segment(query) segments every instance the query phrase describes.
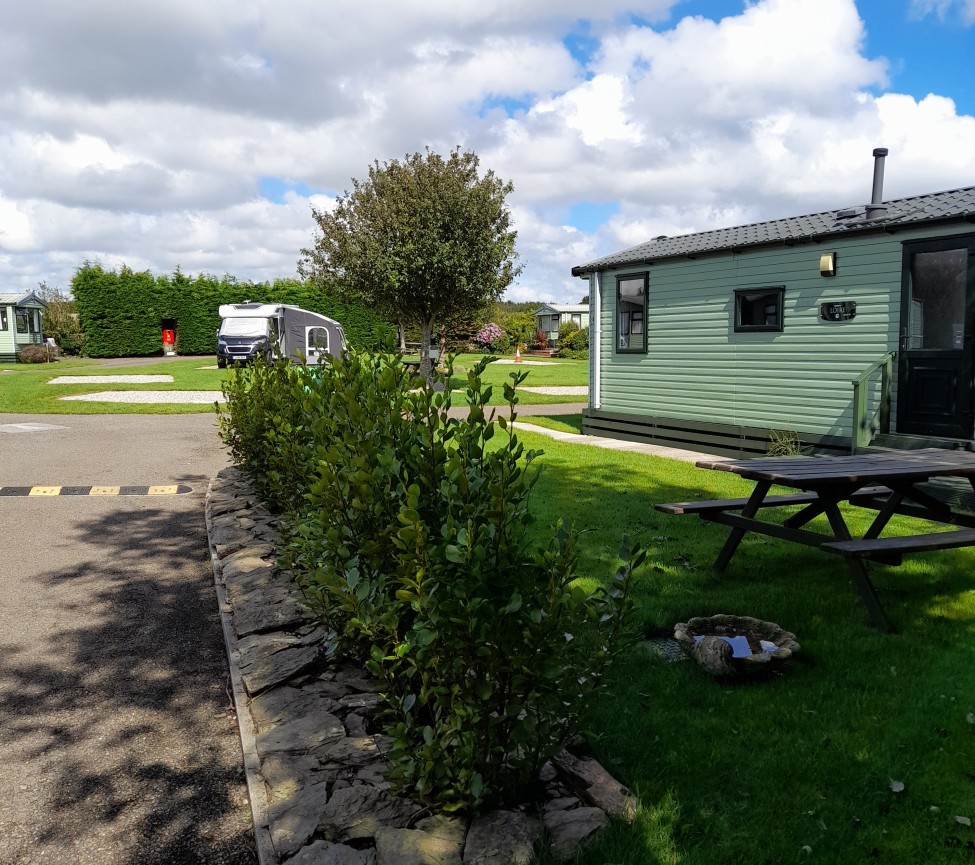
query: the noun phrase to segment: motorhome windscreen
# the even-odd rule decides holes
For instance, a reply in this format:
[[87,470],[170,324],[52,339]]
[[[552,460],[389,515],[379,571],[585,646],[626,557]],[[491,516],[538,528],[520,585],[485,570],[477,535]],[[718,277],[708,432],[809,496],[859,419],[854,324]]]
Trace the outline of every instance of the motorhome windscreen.
[[268,332],[268,320],[265,318],[248,318],[227,318],[222,320],[220,331],[221,335],[226,336],[265,336]]

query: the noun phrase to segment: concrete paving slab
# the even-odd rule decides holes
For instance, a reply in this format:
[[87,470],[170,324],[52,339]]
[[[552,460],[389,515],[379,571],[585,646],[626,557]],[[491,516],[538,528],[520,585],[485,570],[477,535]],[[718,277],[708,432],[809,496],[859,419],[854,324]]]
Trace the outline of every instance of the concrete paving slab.
[[127,384],[173,383],[174,379],[169,375],[68,375],[59,376],[49,380],[48,384],[110,384],[114,383]]
[[160,404],[183,404],[187,403],[202,404],[226,401],[221,391],[173,391],[113,391],[64,396],[58,399],[69,401],[108,402],[117,403]]

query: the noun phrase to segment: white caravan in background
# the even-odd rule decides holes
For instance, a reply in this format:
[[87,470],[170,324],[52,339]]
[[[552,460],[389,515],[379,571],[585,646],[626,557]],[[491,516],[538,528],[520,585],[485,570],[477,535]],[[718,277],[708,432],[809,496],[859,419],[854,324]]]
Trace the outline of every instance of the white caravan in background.
[[339,357],[346,346],[346,338],[341,325],[328,317],[293,306],[278,304],[246,303],[220,305],[221,325],[217,332],[217,358],[219,367],[251,361],[260,356],[270,359],[280,356],[290,358],[297,363],[317,364],[320,357],[327,354]]

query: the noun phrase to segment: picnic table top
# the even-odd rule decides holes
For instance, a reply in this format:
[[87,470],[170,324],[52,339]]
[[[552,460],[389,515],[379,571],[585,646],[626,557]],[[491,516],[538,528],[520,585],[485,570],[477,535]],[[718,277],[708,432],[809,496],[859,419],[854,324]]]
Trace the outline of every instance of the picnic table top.
[[738,460],[701,460],[696,462],[696,467],[736,473],[745,478],[804,489],[819,485],[894,480],[916,481],[934,477],[954,476],[975,478],[975,453],[932,448],[918,450],[837,456],[822,456],[774,457]]

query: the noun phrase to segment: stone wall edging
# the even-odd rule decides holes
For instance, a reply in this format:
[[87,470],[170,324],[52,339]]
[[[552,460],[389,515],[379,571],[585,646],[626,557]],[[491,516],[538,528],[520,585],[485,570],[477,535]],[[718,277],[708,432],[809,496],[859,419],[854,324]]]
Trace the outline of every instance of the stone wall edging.
[[229,467],[210,480],[205,509],[210,553],[239,727],[259,865],[528,865],[543,836],[558,859],[567,860],[612,817],[632,821],[636,799],[594,760],[576,757],[564,750],[542,768],[548,799],[536,810],[493,811],[472,821],[438,814],[389,792],[383,755],[389,739],[378,733],[374,717],[381,703],[377,685],[361,668],[325,662],[322,629],[306,615],[290,576],[276,566],[276,547],[280,539],[274,521],[237,470]]

